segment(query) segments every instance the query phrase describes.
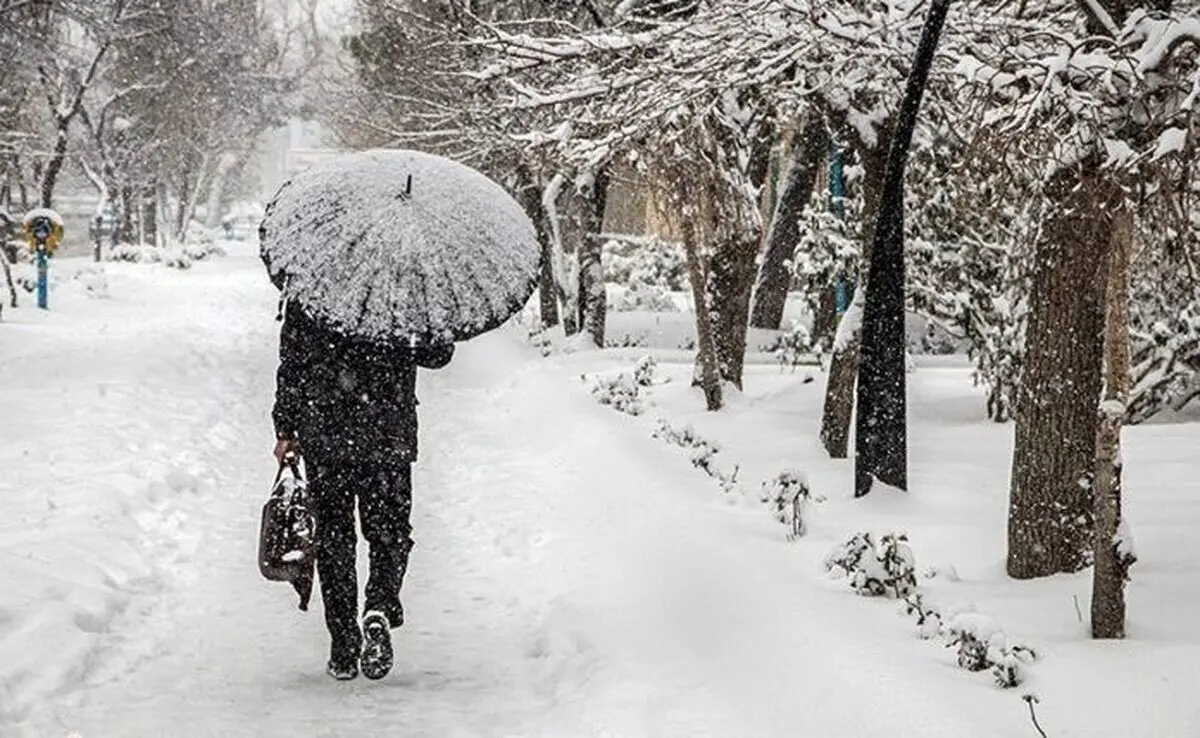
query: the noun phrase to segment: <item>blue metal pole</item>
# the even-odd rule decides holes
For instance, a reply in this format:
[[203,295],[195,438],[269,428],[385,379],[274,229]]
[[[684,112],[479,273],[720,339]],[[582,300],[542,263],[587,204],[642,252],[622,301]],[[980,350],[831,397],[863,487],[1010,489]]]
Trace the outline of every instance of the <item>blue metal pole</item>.
[[[844,149],[835,143],[831,151],[830,173],[830,210],[840,219],[845,218],[845,189],[844,166]],[[835,309],[838,316],[842,315],[848,310],[850,301],[848,286],[844,275],[838,274],[835,283]]]
[[44,246],[39,245],[36,251],[37,283],[37,304],[40,309],[48,309],[48,256]]

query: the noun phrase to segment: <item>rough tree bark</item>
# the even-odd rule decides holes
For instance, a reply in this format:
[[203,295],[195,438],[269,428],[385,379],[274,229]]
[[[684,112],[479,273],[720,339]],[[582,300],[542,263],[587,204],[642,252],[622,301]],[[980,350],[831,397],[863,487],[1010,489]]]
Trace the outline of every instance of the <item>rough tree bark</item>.
[[[713,330],[722,379],[742,390],[751,293],[756,273],[756,262],[762,229],[758,227],[747,230],[738,229],[736,225],[744,220],[730,212],[727,223],[717,223],[715,218],[708,221],[713,224],[712,232],[723,234],[718,239],[709,262],[707,291],[712,309]],[[776,130],[773,124],[763,124],[753,142],[746,167],[746,180],[760,192],[769,174],[771,148]],[[733,208],[753,206],[745,203],[736,203]]]
[[1035,248],[1021,392],[1017,404],[1009,512],[1007,570],[1011,577],[1023,579],[1077,571],[1089,565],[1093,533],[1092,493],[1103,354],[1104,296],[1110,244],[1111,214],[1122,195],[1104,175],[1094,157],[1075,167],[1060,169],[1047,184],[1047,199],[1054,207],[1044,221],[1043,234]]
[[792,276],[791,261],[800,237],[800,216],[811,198],[817,177],[829,145],[829,136],[821,114],[815,109],[809,109],[799,140],[793,144],[791,162],[774,209],[763,255],[753,292],[750,325],[757,328],[776,330],[780,327]]
[[1096,529],[1091,614],[1092,637],[1099,639],[1116,639],[1125,637],[1125,602],[1124,591],[1129,569],[1135,560],[1131,541],[1122,518],[1122,477],[1121,432],[1130,390],[1129,282],[1133,232],[1132,209],[1124,207],[1114,215],[1106,295],[1105,362],[1106,376],[1104,400],[1100,406],[1097,437],[1095,501]]
[[836,459],[847,458],[850,423],[853,415],[855,386],[857,376],[861,333],[861,292],[865,287],[875,230],[875,223],[881,197],[886,163],[887,142],[890,138],[890,124],[883,124],[879,130],[889,132],[889,136],[881,136],[874,146],[869,147],[859,139],[856,148],[864,170],[862,189],[863,203],[861,233],[862,255],[860,262],[860,276],[853,300],[859,309],[852,308],[841,318],[845,325],[839,325],[835,344],[830,359],[820,434],[820,439],[829,456]]
[[542,189],[533,173],[527,165],[521,164],[516,168],[519,201],[534,225],[541,252],[539,271],[539,303],[542,328],[551,328],[559,323],[556,281],[554,273],[554,247],[547,228],[547,218],[542,199]]
[[680,223],[680,231],[682,236],[689,279],[694,301],[697,332],[697,364],[699,383],[704,394],[708,411],[719,411],[723,405],[720,365],[712,317],[712,307],[709,301],[708,278],[703,267],[700,244],[695,223],[691,218],[683,217]]
[[594,174],[590,186],[580,193],[582,235],[578,251],[579,284],[578,288],[579,324],[588,334],[596,346],[603,347],[605,343],[607,300],[602,268],[603,224],[609,185],[609,175],[606,167],[600,167]]

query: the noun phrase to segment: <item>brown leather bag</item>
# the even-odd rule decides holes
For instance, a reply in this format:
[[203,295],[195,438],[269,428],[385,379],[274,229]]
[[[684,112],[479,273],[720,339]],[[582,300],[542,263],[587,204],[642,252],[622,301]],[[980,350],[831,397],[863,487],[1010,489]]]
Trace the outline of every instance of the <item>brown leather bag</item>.
[[297,456],[289,454],[281,461],[270,496],[262,509],[258,553],[259,571],[267,579],[273,581],[286,581],[291,583],[300,597],[299,609],[307,611],[314,579],[316,521],[310,503],[308,487]]

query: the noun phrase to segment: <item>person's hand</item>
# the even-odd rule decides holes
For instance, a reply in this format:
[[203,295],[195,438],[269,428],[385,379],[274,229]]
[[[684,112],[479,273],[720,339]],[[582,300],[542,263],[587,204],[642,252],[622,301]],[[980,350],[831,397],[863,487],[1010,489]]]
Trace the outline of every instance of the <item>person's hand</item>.
[[286,455],[290,453],[298,455],[300,451],[299,442],[294,439],[278,439],[274,449],[274,456],[281,465]]

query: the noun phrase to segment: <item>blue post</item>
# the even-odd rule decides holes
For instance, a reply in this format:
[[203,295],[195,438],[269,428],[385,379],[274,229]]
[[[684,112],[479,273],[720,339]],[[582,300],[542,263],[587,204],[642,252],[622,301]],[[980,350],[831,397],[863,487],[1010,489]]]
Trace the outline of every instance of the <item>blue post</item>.
[[845,196],[844,161],[844,149],[835,143],[831,152],[830,175],[830,210],[839,218],[844,218],[845,212],[844,206]]
[[[829,176],[830,186],[830,210],[840,219],[845,217],[844,149],[835,143],[832,148],[831,155]],[[848,285],[843,275],[839,274],[835,282],[835,309],[838,316],[842,315],[848,310],[850,301],[848,293]]]
[[37,304],[40,309],[48,309],[48,256],[45,247],[39,245],[36,251],[37,283]]

